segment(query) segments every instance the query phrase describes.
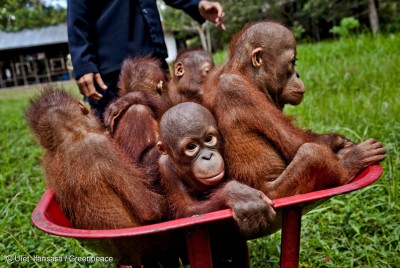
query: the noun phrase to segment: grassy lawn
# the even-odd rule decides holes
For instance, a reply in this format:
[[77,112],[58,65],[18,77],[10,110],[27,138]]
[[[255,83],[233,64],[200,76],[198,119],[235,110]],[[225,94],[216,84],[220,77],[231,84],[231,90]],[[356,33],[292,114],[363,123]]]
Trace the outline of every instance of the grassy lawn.
[[[338,132],[357,142],[373,137],[383,142],[388,151],[387,158],[383,163],[384,173],[381,179],[371,186],[356,192],[333,198],[303,217],[301,240],[300,267],[400,267],[400,208],[399,201],[400,133],[400,35],[373,37],[366,36],[339,41],[300,45],[298,49],[298,69],[307,87],[307,91],[303,103],[296,107],[287,107],[286,112],[296,117],[299,124],[316,132]],[[40,162],[42,152],[27,129],[24,119],[24,110],[29,100],[37,91],[36,87],[7,90],[0,90],[0,252],[0,267],[9,267],[5,256],[27,256],[29,263],[14,263],[11,267],[49,267],[50,263],[34,263],[32,256],[88,256],[91,255],[74,240],[47,235],[32,226],[30,216],[45,188]],[[250,241],[252,267],[279,267],[280,232],[268,237]],[[51,267],[88,267],[87,263],[53,263]],[[108,267],[108,264],[96,263],[90,267]],[[78,92],[72,83],[67,85],[74,93]]]

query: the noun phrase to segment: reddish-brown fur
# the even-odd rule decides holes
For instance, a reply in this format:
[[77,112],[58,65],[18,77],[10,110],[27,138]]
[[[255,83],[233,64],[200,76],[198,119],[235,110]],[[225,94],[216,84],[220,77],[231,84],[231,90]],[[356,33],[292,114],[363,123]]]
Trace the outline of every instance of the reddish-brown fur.
[[134,58],[128,58],[124,61],[122,66],[118,84],[119,90],[118,94],[120,97],[125,95],[130,92],[134,92],[139,90],[144,91],[154,96],[160,97],[167,94],[167,87],[164,85],[157,87],[160,81],[167,82],[167,74],[162,70],[161,66],[161,62],[157,59],[150,57],[136,57]]
[[132,165],[124,154],[102,128],[100,123],[95,116],[70,94],[59,88],[47,86],[39,96],[32,100],[30,105],[26,112],[27,122],[40,143],[45,149],[43,161],[47,186],[54,191],[57,200],[75,227],[86,229],[109,229],[131,227],[161,220],[164,214],[164,202],[161,196],[152,191],[142,170]]
[[224,163],[220,153],[220,138],[215,120],[209,111],[199,104],[187,102],[175,106],[166,112],[162,118],[160,127],[161,141],[157,144],[162,154],[159,161],[160,172],[162,176],[162,182],[166,190],[171,212],[174,218],[186,217],[226,208],[232,208],[241,233],[248,238],[266,233],[274,221],[275,213],[272,208],[272,203],[262,192],[235,181],[224,182]]
[[150,57],[138,58],[132,58],[125,60],[121,71],[119,84],[120,90],[120,98],[110,104],[105,113],[105,125],[109,126],[113,137],[129,155],[133,162],[143,167],[149,168],[154,175],[156,173],[155,169],[159,154],[155,147],[158,136],[158,120],[167,107],[185,101],[192,99],[200,100],[201,93],[199,91],[204,78],[213,65],[212,60],[208,53],[202,50],[188,50],[180,53],[177,58],[175,65],[180,64],[180,72],[179,77],[175,74],[172,83],[168,86],[165,74],[164,74],[158,61]]
[[134,163],[149,170],[149,176],[153,178],[156,173],[157,163],[159,153],[155,145],[158,139],[158,120],[163,112],[169,104],[168,94],[166,90],[167,86],[166,76],[161,68],[161,64],[158,60],[148,57],[130,58],[124,61],[121,71],[119,85],[120,89],[119,93],[120,97],[108,106],[105,113],[105,124],[110,127],[110,131],[114,140],[120,145]]
[[133,105],[125,111],[118,123],[118,125],[113,134],[113,138],[129,156],[132,162],[144,167],[156,167],[156,164],[159,157],[159,153],[155,146],[158,138],[158,123],[156,119],[158,117],[147,106],[138,104],[139,105]]
[[174,67],[172,80],[169,86],[169,96],[173,105],[187,101],[191,101],[201,103],[203,96],[202,86],[210,71],[214,68],[214,64],[212,58],[206,51],[199,49],[189,49],[180,51],[174,63]]
[[[229,178],[242,182],[264,192],[272,199],[335,186],[346,183],[365,167],[383,160],[385,156],[385,150],[380,143],[372,139],[356,145],[336,134],[319,135],[301,129],[293,124],[290,118],[284,115],[281,109],[285,103],[298,102],[304,92],[304,85],[294,67],[296,52],[296,42],[289,30],[279,24],[271,22],[258,22],[247,26],[235,36],[230,46],[229,59],[227,63],[212,74],[204,87],[204,104],[214,113],[224,142],[224,157]],[[294,96],[296,100],[281,97],[288,92]]]

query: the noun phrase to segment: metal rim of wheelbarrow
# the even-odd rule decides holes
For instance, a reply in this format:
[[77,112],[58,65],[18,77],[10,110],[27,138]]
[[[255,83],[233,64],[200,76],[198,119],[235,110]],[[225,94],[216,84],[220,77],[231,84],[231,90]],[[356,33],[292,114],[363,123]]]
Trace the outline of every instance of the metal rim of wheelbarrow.
[[[42,231],[51,234],[59,236],[84,239],[107,238],[132,237],[158,233],[211,222],[232,218],[232,213],[231,209],[227,209],[196,216],[168,221],[149,225],[120,229],[96,230],[90,230],[73,228],[66,217],[63,215],[51,215],[52,206],[56,205],[53,192],[47,188],[32,214],[32,221],[35,226]],[[363,171],[350,183],[338,187],[277,199],[273,200],[275,209],[277,209],[323,199],[350,192],[367,186],[379,179],[383,171],[381,166],[377,164],[368,167]],[[56,219],[58,222],[62,222],[65,226],[54,223],[54,217],[65,217]]]

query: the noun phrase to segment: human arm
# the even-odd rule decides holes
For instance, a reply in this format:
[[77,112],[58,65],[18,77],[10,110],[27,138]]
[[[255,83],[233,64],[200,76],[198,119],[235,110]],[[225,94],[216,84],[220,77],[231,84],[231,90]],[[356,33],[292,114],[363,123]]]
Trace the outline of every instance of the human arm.
[[223,30],[225,30],[225,27],[222,21],[224,14],[222,6],[219,2],[214,2],[203,0],[202,1],[196,0],[164,0],[165,3],[170,6],[176,8],[181,9],[195,20],[200,23],[204,23],[205,20],[208,20],[216,25],[216,27],[220,27]]
[[94,47],[94,27],[96,18],[93,13],[94,7],[90,5],[91,1],[76,1],[68,0],[67,20],[68,30],[68,40],[71,57],[74,68],[74,72],[80,92],[84,95],[94,100],[100,99],[103,96],[95,90],[94,83],[96,83],[103,89],[107,88],[100,75],[96,63],[96,53]]

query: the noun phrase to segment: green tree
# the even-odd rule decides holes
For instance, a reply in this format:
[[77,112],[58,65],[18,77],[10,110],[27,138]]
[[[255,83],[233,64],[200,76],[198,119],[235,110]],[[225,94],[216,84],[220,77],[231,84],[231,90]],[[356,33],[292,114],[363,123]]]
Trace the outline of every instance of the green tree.
[[[380,30],[387,32],[391,32],[400,31],[400,2],[397,0],[366,0],[217,0],[223,5],[225,13],[224,23],[228,29],[224,32],[211,26],[200,26],[188,16],[182,12],[165,6],[161,10],[164,19],[164,23],[167,29],[174,31],[176,38],[182,42],[189,39],[191,43],[199,46],[203,43],[211,44],[214,52],[224,48],[229,42],[234,34],[248,22],[263,19],[272,19],[280,21],[293,30],[297,38],[301,38],[313,41],[319,41],[327,38],[331,38],[335,35],[329,30],[336,26],[341,27],[340,23],[342,19],[352,17],[360,22],[359,31],[370,31],[375,33]],[[209,30],[210,38],[205,42],[200,41],[206,36]],[[199,33],[201,29],[204,33]]]
[[65,8],[49,6],[42,1],[38,0],[0,0],[0,30],[5,31],[17,31],[28,28],[35,28],[66,22],[66,10]]
[[380,28],[384,31],[387,32],[396,32],[400,31],[400,3],[399,1],[391,0],[380,0],[378,5],[379,17]]

